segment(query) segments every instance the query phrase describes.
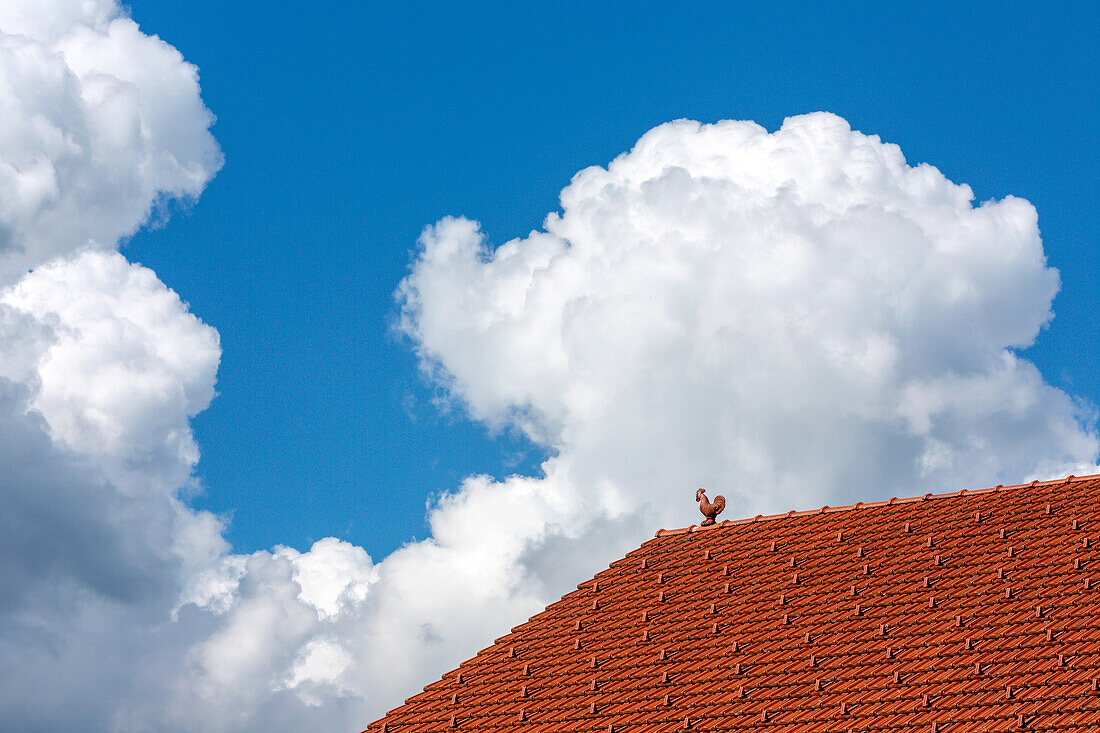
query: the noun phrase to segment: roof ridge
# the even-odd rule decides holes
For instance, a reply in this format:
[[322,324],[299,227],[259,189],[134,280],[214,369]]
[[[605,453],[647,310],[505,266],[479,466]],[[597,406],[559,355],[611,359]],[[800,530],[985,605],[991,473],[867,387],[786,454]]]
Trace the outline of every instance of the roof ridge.
[[711,525],[692,525],[688,527],[656,530],[655,538],[717,529],[725,527],[786,518],[844,511],[937,499],[958,497],[1030,487],[1072,483],[1074,482],[1100,479],[1100,474],[1091,474],[1083,476],[1067,475],[1067,477],[1043,481],[1037,480],[1030,482],[1006,486],[999,484],[994,487],[978,489],[961,489],[957,491],[936,494],[932,493],[902,498],[894,497],[888,500],[873,502],[862,502],[834,507],[824,506],[818,509],[806,510],[791,510],[787,512],[768,515],[762,515],[734,520],[724,520]]

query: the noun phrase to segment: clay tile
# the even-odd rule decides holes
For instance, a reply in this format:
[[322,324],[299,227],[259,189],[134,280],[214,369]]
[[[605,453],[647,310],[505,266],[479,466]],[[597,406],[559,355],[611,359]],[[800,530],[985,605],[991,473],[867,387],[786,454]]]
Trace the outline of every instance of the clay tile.
[[961,627],[963,624],[961,615],[956,615],[954,618],[954,622],[956,627]]
[[595,702],[591,702],[589,706],[589,714],[596,714],[597,710],[597,707]]
[[770,551],[776,551],[776,546],[777,548],[776,541],[772,540],[770,544]]
[[1094,692],[1100,691],[1100,679],[1092,678],[1091,683],[1091,690]]
[[711,559],[711,552],[709,548],[704,550],[703,557],[704,560],[708,560]]
[[712,633],[715,634],[719,633],[719,625],[716,621],[712,626]]
[[525,676],[530,674],[530,669],[528,664],[525,664],[522,672]]
[[906,520],[904,527],[904,531],[907,533],[911,532],[911,522],[907,521]]
[[1044,514],[1049,515],[1052,513],[1051,504],[1047,503],[1045,506]]
[[[514,658],[516,655],[516,653],[514,645],[513,646],[509,646],[508,655],[509,658]],[[579,626],[580,622],[578,620],[578,628],[581,627]]]
[[457,727],[457,721],[456,716],[452,715],[450,718],[449,723],[449,727],[453,728]]
[[641,560],[641,567],[644,569],[648,568],[648,559],[644,557]]
[[926,546],[930,548],[933,547],[934,543],[933,537],[932,535],[928,535],[926,539]]
[[598,660],[596,656],[592,656],[590,664],[591,668],[598,668]]
[[661,572],[659,572],[656,579],[658,584],[663,584],[664,582],[664,574]]
[[1014,695],[1013,689],[1011,685],[1007,685],[1005,692],[1006,698],[1012,699]]
[[857,590],[855,585],[851,585],[853,586],[850,586],[850,591],[849,595],[853,597],[857,596]]
[[784,594],[780,594],[778,601],[779,605],[781,605],[781,606],[786,604],[786,595]]
[[1036,617],[1042,617],[1043,613],[1043,609],[1041,605],[1037,605],[1035,608],[1035,613]]
[[1079,526],[1079,524],[1078,519],[1074,518],[1072,521],[1072,529],[1074,530],[1078,530]]
[[[580,619],[576,619],[574,625],[574,629],[577,630],[582,630],[582,622]],[[511,652],[509,656],[515,656]]]
[[795,572],[792,577],[792,583],[794,584],[798,584],[799,582],[799,576],[797,572]]
[[684,729],[689,729],[691,728],[691,724],[690,717],[685,717],[683,724]]
[[520,697],[527,697],[528,695],[528,690],[526,685],[522,685],[520,689],[520,694],[519,692]]
[[453,693],[451,699],[451,703],[452,705],[456,705],[458,701],[458,697],[457,693]]
[[670,696],[671,695],[665,694],[663,698],[663,704],[668,707],[671,703]]
[[1006,587],[1005,590],[1005,598],[1011,598],[1012,594],[1012,590],[1011,587]]
[[580,639],[575,639],[574,642],[574,649],[576,650],[580,650],[581,648],[581,644]]
[[735,653],[739,651],[739,646],[737,641],[736,640],[732,642],[731,648],[731,652]]
[[870,575],[870,570],[869,565],[865,564],[862,567],[862,572],[864,576]]
[[761,722],[766,722],[768,718],[768,711],[769,710],[765,709],[760,712],[760,718]]
[[900,684],[901,680],[900,671],[896,670],[895,669],[893,676],[893,682],[896,684]]
[[855,616],[859,616],[862,615],[861,605],[857,604],[856,604],[853,612]]
[[981,520],[981,513],[980,511],[976,511],[974,515],[975,522],[980,522]]
[[843,540],[843,531],[838,531],[836,537],[836,538],[838,542]]
[[591,603],[591,609],[596,610],[600,609],[599,608],[599,604],[598,599],[594,598]]
[[722,571],[722,575],[727,577],[730,573],[728,565],[723,565]]
[[804,639],[804,643],[807,644],[811,643],[811,636],[810,632],[806,631],[805,634]]
[[520,708],[518,712],[517,716],[520,721],[522,721],[526,720],[526,712],[524,708]]
[[1084,590],[1090,590],[1090,579],[1091,578],[1085,577],[1083,581],[1083,584]]
[[663,602],[665,599],[665,594],[663,590],[662,590],[658,592],[658,602]]

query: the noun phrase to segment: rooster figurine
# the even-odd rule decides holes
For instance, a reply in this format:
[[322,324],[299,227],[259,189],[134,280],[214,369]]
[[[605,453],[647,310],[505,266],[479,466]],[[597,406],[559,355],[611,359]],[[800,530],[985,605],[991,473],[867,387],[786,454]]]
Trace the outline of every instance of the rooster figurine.
[[715,517],[724,510],[726,503],[724,496],[717,495],[713,503],[706,498],[705,489],[699,488],[696,492],[696,499],[699,503],[699,509],[706,519],[700,524],[703,526],[712,525],[716,523]]

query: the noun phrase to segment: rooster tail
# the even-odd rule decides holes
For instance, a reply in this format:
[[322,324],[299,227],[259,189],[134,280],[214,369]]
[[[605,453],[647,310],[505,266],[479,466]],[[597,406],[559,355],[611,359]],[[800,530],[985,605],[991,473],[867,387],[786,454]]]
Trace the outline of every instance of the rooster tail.
[[726,501],[723,495],[717,495],[712,505],[716,509],[716,514],[724,511],[726,505]]

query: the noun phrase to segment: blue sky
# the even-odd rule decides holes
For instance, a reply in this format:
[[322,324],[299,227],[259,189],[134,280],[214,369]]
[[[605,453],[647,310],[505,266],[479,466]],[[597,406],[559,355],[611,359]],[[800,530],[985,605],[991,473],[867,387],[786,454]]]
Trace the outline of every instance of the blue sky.
[[79,717],[90,731],[357,730],[659,529],[696,522],[695,487],[727,495],[729,517],[1100,471],[1100,328],[1097,323],[1097,13],[1090,5],[901,3],[381,4],[6,0],[0,3],[0,505],[0,655],[22,671],[0,680],[0,729],[53,731]]
[[393,335],[394,288],[406,273],[419,231],[445,214],[472,216],[496,245],[538,227],[575,171],[612,160],[649,128],[671,119],[751,119],[773,130],[789,115],[827,109],[846,118],[854,128],[900,145],[910,163],[927,162],[972,187],[978,200],[1020,195],[1037,206],[1046,254],[1063,279],[1052,325],[1028,353],[1050,382],[1100,404],[1097,325],[1092,304],[1097,280],[1096,146],[1097,13],[1086,2],[1063,8],[1030,3],[828,4],[592,4],[367,5],[275,3],[260,13],[251,4],[133,2],[129,8],[142,29],[168,40],[200,69],[204,102],[219,118],[213,130],[227,163],[197,203],[162,228],[137,234],[123,251],[151,268],[221,334],[224,349],[214,404],[193,422],[203,457],[198,469],[207,491],[195,505],[234,515],[228,536],[245,553],[280,543],[303,549],[320,537],[336,534],[382,556],[410,537],[425,537],[424,500],[481,471],[496,476],[537,471],[543,452],[513,431],[491,434],[456,411],[440,412],[406,341]]

